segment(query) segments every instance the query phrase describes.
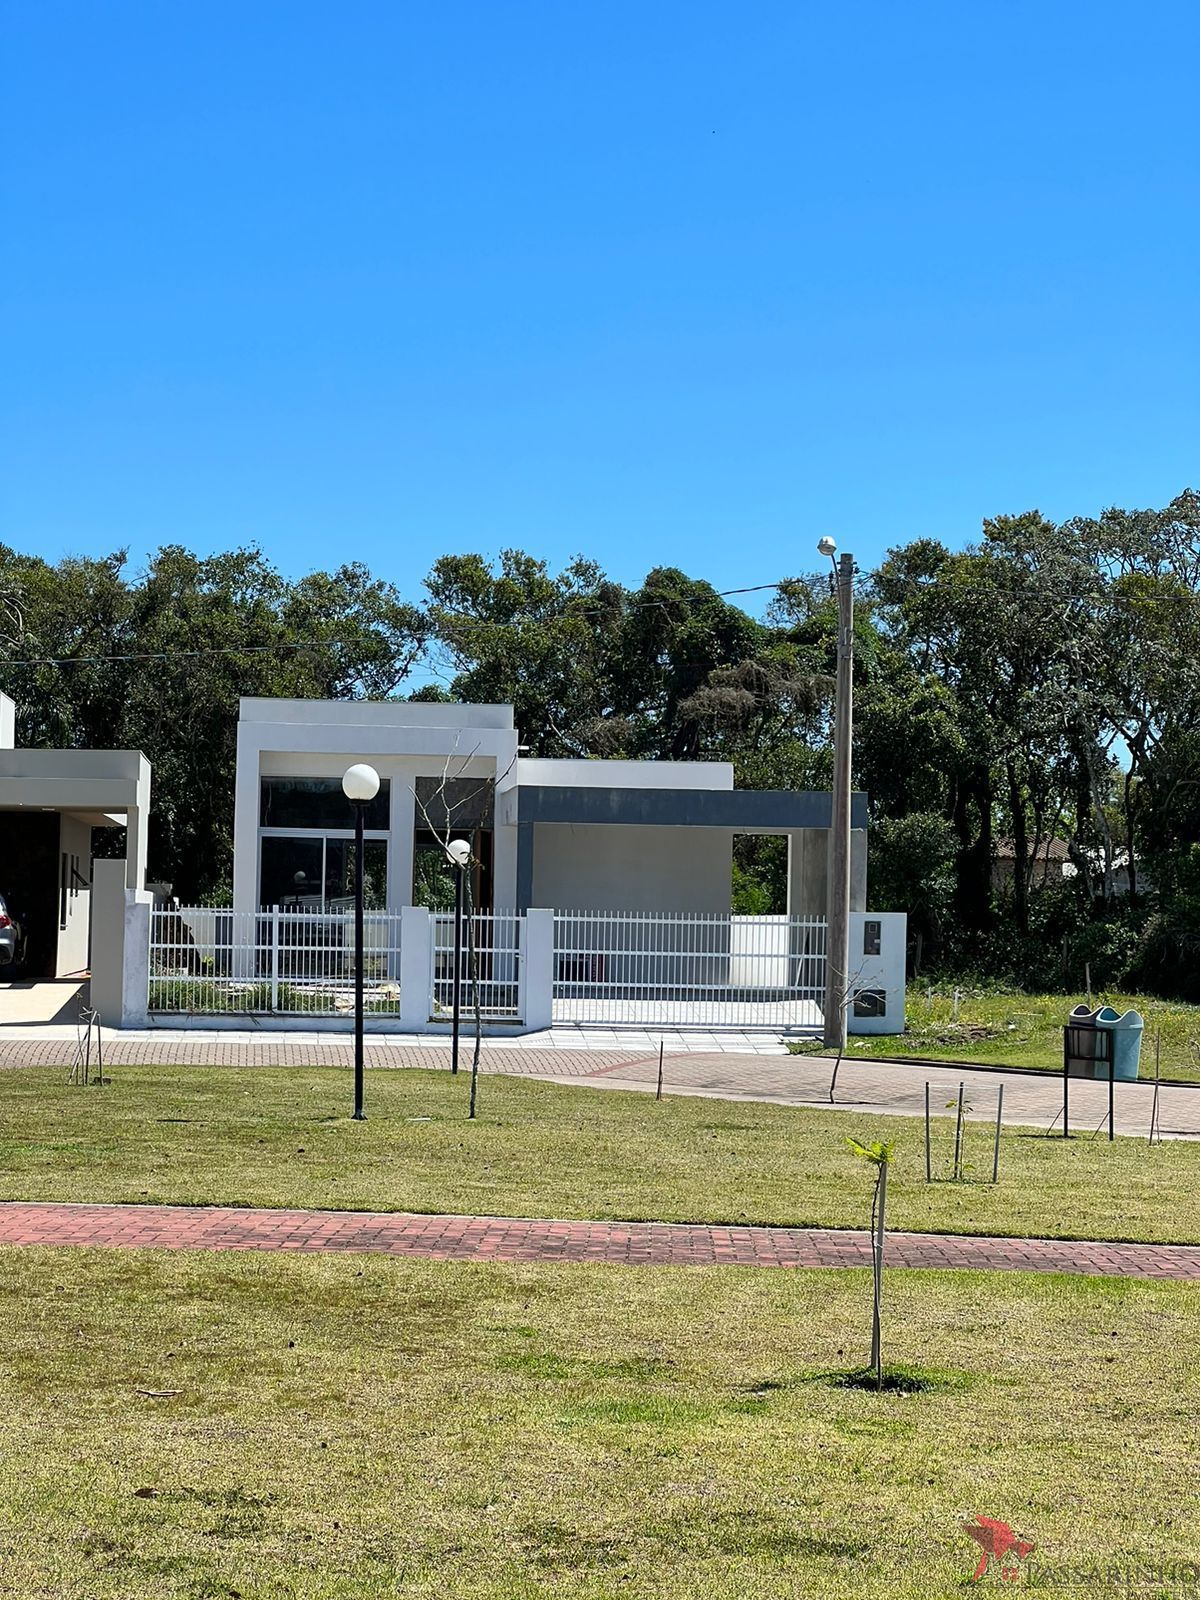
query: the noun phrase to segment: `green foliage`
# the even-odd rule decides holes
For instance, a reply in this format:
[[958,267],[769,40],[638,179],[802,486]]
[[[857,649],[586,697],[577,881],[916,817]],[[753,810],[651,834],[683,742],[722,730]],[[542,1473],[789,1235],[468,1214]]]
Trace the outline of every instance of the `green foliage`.
[[894,1141],[875,1141],[864,1143],[853,1137],[846,1136],[846,1143],[854,1154],[878,1167],[886,1166],[893,1156]]

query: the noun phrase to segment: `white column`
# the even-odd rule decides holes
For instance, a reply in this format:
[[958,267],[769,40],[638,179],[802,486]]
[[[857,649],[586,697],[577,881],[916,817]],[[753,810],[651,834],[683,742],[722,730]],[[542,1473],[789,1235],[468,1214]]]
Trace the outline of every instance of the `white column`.
[[526,1032],[544,1031],[552,1027],[552,1010],[554,961],[554,912],[550,909],[531,909],[525,914],[521,976],[521,1012]]
[[400,1031],[418,1033],[428,1031],[432,1003],[431,986],[432,956],[431,945],[433,930],[428,908],[406,905],[400,908]]
[[257,911],[259,896],[258,873],[259,866],[260,750],[248,724],[239,724],[235,790],[233,885],[233,905],[235,910],[248,913]]
[[387,902],[389,911],[398,912],[411,904],[414,866],[414,832],[416,804],[413,786],[415,779],[409,772],[403,770],[391,779],[391,813],[389,847]]
[[125,888],[126,862],[101,860],[94,863],[92,901],[93,933],[92,972],[90,992],[92,1006],[100,1012],[104,1026],[121,1028],[145,1026],[147,1020],[152,896],[147,892]]

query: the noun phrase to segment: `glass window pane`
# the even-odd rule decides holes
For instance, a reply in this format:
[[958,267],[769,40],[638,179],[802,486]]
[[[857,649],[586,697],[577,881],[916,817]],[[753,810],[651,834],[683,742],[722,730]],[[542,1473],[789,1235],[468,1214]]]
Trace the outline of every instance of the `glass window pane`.
[[[353,909],[355,899],[356,873],[355,863],[356,847],[353,840],[327,839],[326,843],[325,864],[325,910],[342,911]],[[386,864],[387,842],[366,840],[365,846],[364,905],[366,910],[385,910],[387,903]]]
[[[340,779],[269,777],[261,780],[260,805],[260,821],[263,826],[305,828],[354,828],[354,809],[343,793]],[[365,807],[364,824],[367,830],[386,831],[390,824],[390,779],[381,779],[379,794]]]
[[322,899],[322,862],[323,840],[266,836],[262,839],[260,903],[264,907],[278,906],[294,909],[315,909],[320,907]]
[[469,778],[447,779],[418,777],[415,786],[418,815],[423,826],[440,833],[448,827],[465,833],[478,827],[491,827],[493,822],[494,783],[488,778]]
[[453,907],[455,902],[455,870],[448,861],[444,847],[429,834],[416,838],[414,852],[414,881],[412,903],[434,910],[445,910]]

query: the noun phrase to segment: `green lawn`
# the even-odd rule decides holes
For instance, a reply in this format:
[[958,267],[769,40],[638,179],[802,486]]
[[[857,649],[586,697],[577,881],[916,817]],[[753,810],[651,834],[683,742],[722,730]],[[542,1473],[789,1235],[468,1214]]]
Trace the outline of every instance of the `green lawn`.
[[[888,1202],[892,1226],[919,1230],[1200,1242],[1200,1143],[1050,1139],[1012,1129],[1003,1135],[1000,1183],[924,1183],[923,1130],[916,1120],[683,1097],[663,1100],[489,1075],[481,1085],[481,1117],[466,1121],[467,1081],[440,1071],[377,1071],[367,1074],[368,1121],[357,1125],[347,1118],[351,1075],[339,1069],[220,1069],[159,1067],[117,1068],[110,1086],[69,1087],[57,1069],[0,1073],[0,1198],[307,1206],[547,1216],[864,1226],[870,1176],[845,1148],[845,1135],[897,1141]],[[968,1127],[966,1156],[976,1177],[990,1176],[990,1131],[976,1123]],[[938,1123],[940,1169],[949,1168],[953,1124]]]
[[[953,989],[939,988],[931,993],[920,983],[909,986],[906,1002],[907,1029],[903,1035],[851,1038],[849,1054],[864,1057],[908,1056],[1062,1070],[1062,1028],[1072,1008],[1087,1001],[1086,994],[1002,994],[963,987],[955,1020]],[[1200,1081],[1200,1006],[1167,1003],[1145,994],[1094,994],[1093,1005],[1109,1004],[1120,1012],[1133,1008],[1145,1018],[1140,1077],[1154,1079],[1156,1033],[1161,1035],[1161,1070],[1163,1079]],[[797,1053],[829,1054],[810,1041],[798,1041],[790,1047]]]
[[[1189,1562],[1200,1549],[1194,1450],[1200,1391],[1200,1289],[1188,1285],[1026,1275],[889,1273],[885,1308],[889,1355],[936,1378],[929,1392],[875,1396],[829,1381],[866,1355],[869,1273],[472,1265],[381,1259],[33,1249],[0,1251],[0,1593],[26,1600],[370,1600],[391,1596],[480,1600],[765,1600],[801,1596],[940,1600],[967,1592],[978,1551],[961,1529],[977,1513],[1004,1519],[1038,1547],[1024,1581],[1051,1595],[1183,1594],[1191,1588],[1129,1588],[1105,1575],[1111,1564]],[[1087,1566],[1096,1576],[1068,1590],[1045,1574]]]

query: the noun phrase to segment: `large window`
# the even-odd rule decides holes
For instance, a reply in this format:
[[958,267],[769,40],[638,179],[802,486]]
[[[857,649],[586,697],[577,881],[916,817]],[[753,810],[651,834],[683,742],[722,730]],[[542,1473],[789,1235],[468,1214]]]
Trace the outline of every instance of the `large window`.
[[[352,803],[344,795],[340,778],[311,778],[269,777],[261,780],[260,805],[260,825],[264,827],[317,830],[353,830],[355,821]],[[383,778],[377,796],[365,807],[364,826],[367,831],[386,832],[390,824],[390,780]]]
[[[355,843],[353,838],[265,834],[261,840],[260,905],[290,910],[341,911],[353,907],[356,872]],[[364,902],[368,910],[384,910],[387,903],[387,841],[368,838],[364,844]]]

